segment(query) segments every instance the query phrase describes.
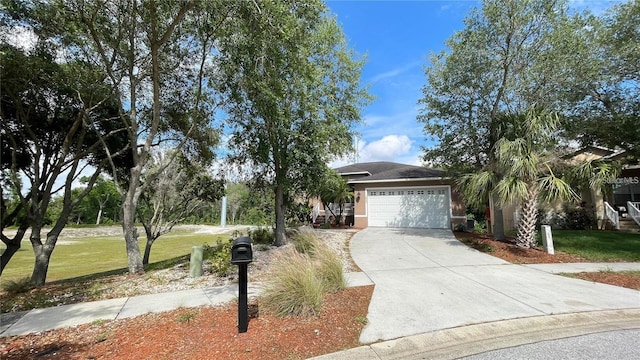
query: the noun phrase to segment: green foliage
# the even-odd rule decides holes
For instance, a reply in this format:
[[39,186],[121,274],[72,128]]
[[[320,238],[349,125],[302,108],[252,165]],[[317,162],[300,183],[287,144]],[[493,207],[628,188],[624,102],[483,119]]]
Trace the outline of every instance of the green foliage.
[[567,102],[566,136],[586,146],[595,144],[607,147],[625,149],[632,159],[640,157],[640,127],[637,126],[640,113],[640,73],[637,60],[640,56],[637,40],[640,35],[640,3],[636,1],[628,1],[613,5],[604,15],[599,17],[591,16],[576,17],[575,36],[574,43],[581,45],[577,53],[573,83],[569,84],[572,96]]
[[573,230],[593,230],[597,229],[597,217],[593,210],[582,206],[575,206],[564,204],[563,211],[559,216],[559,220],[558,224],[562,229]]
[[487,225],[486,220],[482,220],[484,221],[475,221],[474,224],[474,231],[479,234],[483,234],[487,233]]
[[245,213],[241,214],[240,219],[241,223],[249,225],[263,225],[261,226],[272,224],[274,223],[274,218],[273,214],[262,209],[254,207],[250,207],[252,208],[247,209]]
[[34,286],[29,277],[25,277],[15,280],[6,280],[2,282],[1,288],[9,294],[18,294],[25,293],[29,291],[34,288]]
[[249,230],[248,234],[254,244],[261,244],[270,245],[274,243],[274,234],[272,229],[267,227],[258,227],[252,230]]
[[203,261],[207,261],[211,263],[212,271],[218,276],[227,276],[231,268],[231,252],[233,239],[226,241],[218,240],[216,246],[210,246],[207,244],[203,244]]
[[454,231],[458,232],[462,232],[465,231],[466,227],[464,224],[459,223],[455,225],[454,230]]
[[179,323],[188,323],[192,321],[198,314],[199,312],[196,310],[184,310],[177,316],[176,321]]
[[433,55],[429,66],[425,68],[428,83],[422,88],[423,98],[418,102],[422,107],[417,119],[424,124],[424,130],[430,140],[435,140],[434,146],[425,149],[425,160],[450,171],[453,176],[479,170],[493,163],[492,154],[496,141],[501,137],[508,125],[502,122],[501,113],[515,114],[522,113],[535,106],[552,106],[560,84],[564,84],[573,74],[564,70],[565,61],[575,55],[564,47],[562,40],[551,35],[567,19],[567,8],[564,2],[505,0],[487,0],[482,2],[482,8],[472,11],[465,19],[465,28],[453,34],[446,42],[448,49]]
[[232,131],[229,147],[234,151],[231,157],[234,161],[252,165],[255,177],[271,187],[275,196],[273,206],[275,218],[276,244],[283,245],[286,210],[296,195],[302,195],[313,187],[317,174],[323,173],[332,157],[345,154],[351,147],[351,127],[360,120],[362,107],[369,101],[369,95],[360,85],[360,73],[364,62],[349,48],[337,20],[329,14],[325,4],[318,0],[307,0],[301,3],[289,2],[261,2],[259,7],[250,2],[240,2],[240,10],[226,28],[230,35],[219,40],[220,54],[217,71],[219,88]]

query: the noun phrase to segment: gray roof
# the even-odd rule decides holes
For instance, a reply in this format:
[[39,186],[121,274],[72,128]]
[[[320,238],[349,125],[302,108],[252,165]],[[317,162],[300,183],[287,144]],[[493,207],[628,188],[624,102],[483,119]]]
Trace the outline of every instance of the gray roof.
[[358,163],[344,166],[335,169],[340,175],[354,175],[359,174],[368,176],[350,180],[351,183],[358,182],[383,181],[387,180],[392,181],[396,180],[442,178],[444,175],[444,171],[440,170],[431,169],[423,167],[390,162],[369,162],[365,163]]

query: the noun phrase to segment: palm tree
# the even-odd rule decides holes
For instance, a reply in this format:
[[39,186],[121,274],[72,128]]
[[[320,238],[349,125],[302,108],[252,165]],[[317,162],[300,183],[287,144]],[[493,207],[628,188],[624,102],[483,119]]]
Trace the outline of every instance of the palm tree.
[[570,184],[561,177],[556,175],[553,170],[556,158],[552,152],[548,151],[554,144],[553,136],[559,124],[558,116],[551,114],[541,114],[531,111],[526,114],[512,117],[510,133],[505,132],[494,148],[496,161],[493,168],[488,168],[478,173],[464,175],[456,181],[468,204],[478,207],[490,197],[495,198],[498,206],[513,203],[521,203],[520,216],[517,226],[516,244],[521,247],[529,248],[535,245],[535,227],[537,219],[539,201],[565,200],[577,197]]
[[[319,197],[325,209],[329,211],[337,222],[343,224],[343,215],[344,205],[352,200],[354,196],[352,188],[348,185],[347,181],[340,176],[335,170],[328,170],[327,173],[319,177],[318,187],[312,192],[314,195]],[[337,216],[333,211],[332,204],[339,204],[339,213]]]

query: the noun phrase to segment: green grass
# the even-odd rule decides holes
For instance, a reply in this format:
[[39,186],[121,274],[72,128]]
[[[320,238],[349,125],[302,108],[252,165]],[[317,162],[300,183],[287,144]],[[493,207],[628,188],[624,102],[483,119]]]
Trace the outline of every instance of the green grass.
[[[105,237],[65,238],[61,237],[52,254],[47,275],[47,282],[86,276],[98,273],[111,272],[116,273],[126,271],[127,263],[125,243],[121,235],[117,237]],[[229,234],[218,235],[200,234],[182,231],[178,233],[170,233],[159,238],[154,244],[151,251],[150,262],[150,267],[159,267],[153,263],[164,262],[159,268],[165,268],[183,256],[189,256],[192,246],[201,246],[205,244],[216,244],[217,240],[227,241]],[[15,254],[3,272],[2,281],[17,281],[23,278],[31,276],[34,263],[34,256],[30,241],[23,241],[21,249]],[[142,256],[146,240],[143,234],[139,239],[139,245]],[[5,249],[1,246],[0,252]],[[62,241],[68,240],[68,244]]]
[[640,262],[640,234],[632,234],[620,232],[593,230],[553,230],[553,240],[555,250],[577,255],[594,262],[622,261],[633,262]]

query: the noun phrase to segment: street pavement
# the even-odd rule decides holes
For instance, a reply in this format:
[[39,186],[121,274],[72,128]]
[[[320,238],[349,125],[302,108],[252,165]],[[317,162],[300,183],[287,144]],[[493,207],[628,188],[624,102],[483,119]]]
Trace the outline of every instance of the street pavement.
[[605,360],[636,359],[640,359],[640,349],[637,345],[640,338],[640,330],[620,330],[601,333],[592,334],[562,339],[546,341],[491,351],[480,354],[462,358],[466,360],[510,360],[514,359],[543,360],[551,359],[578,360],[592,359]]

